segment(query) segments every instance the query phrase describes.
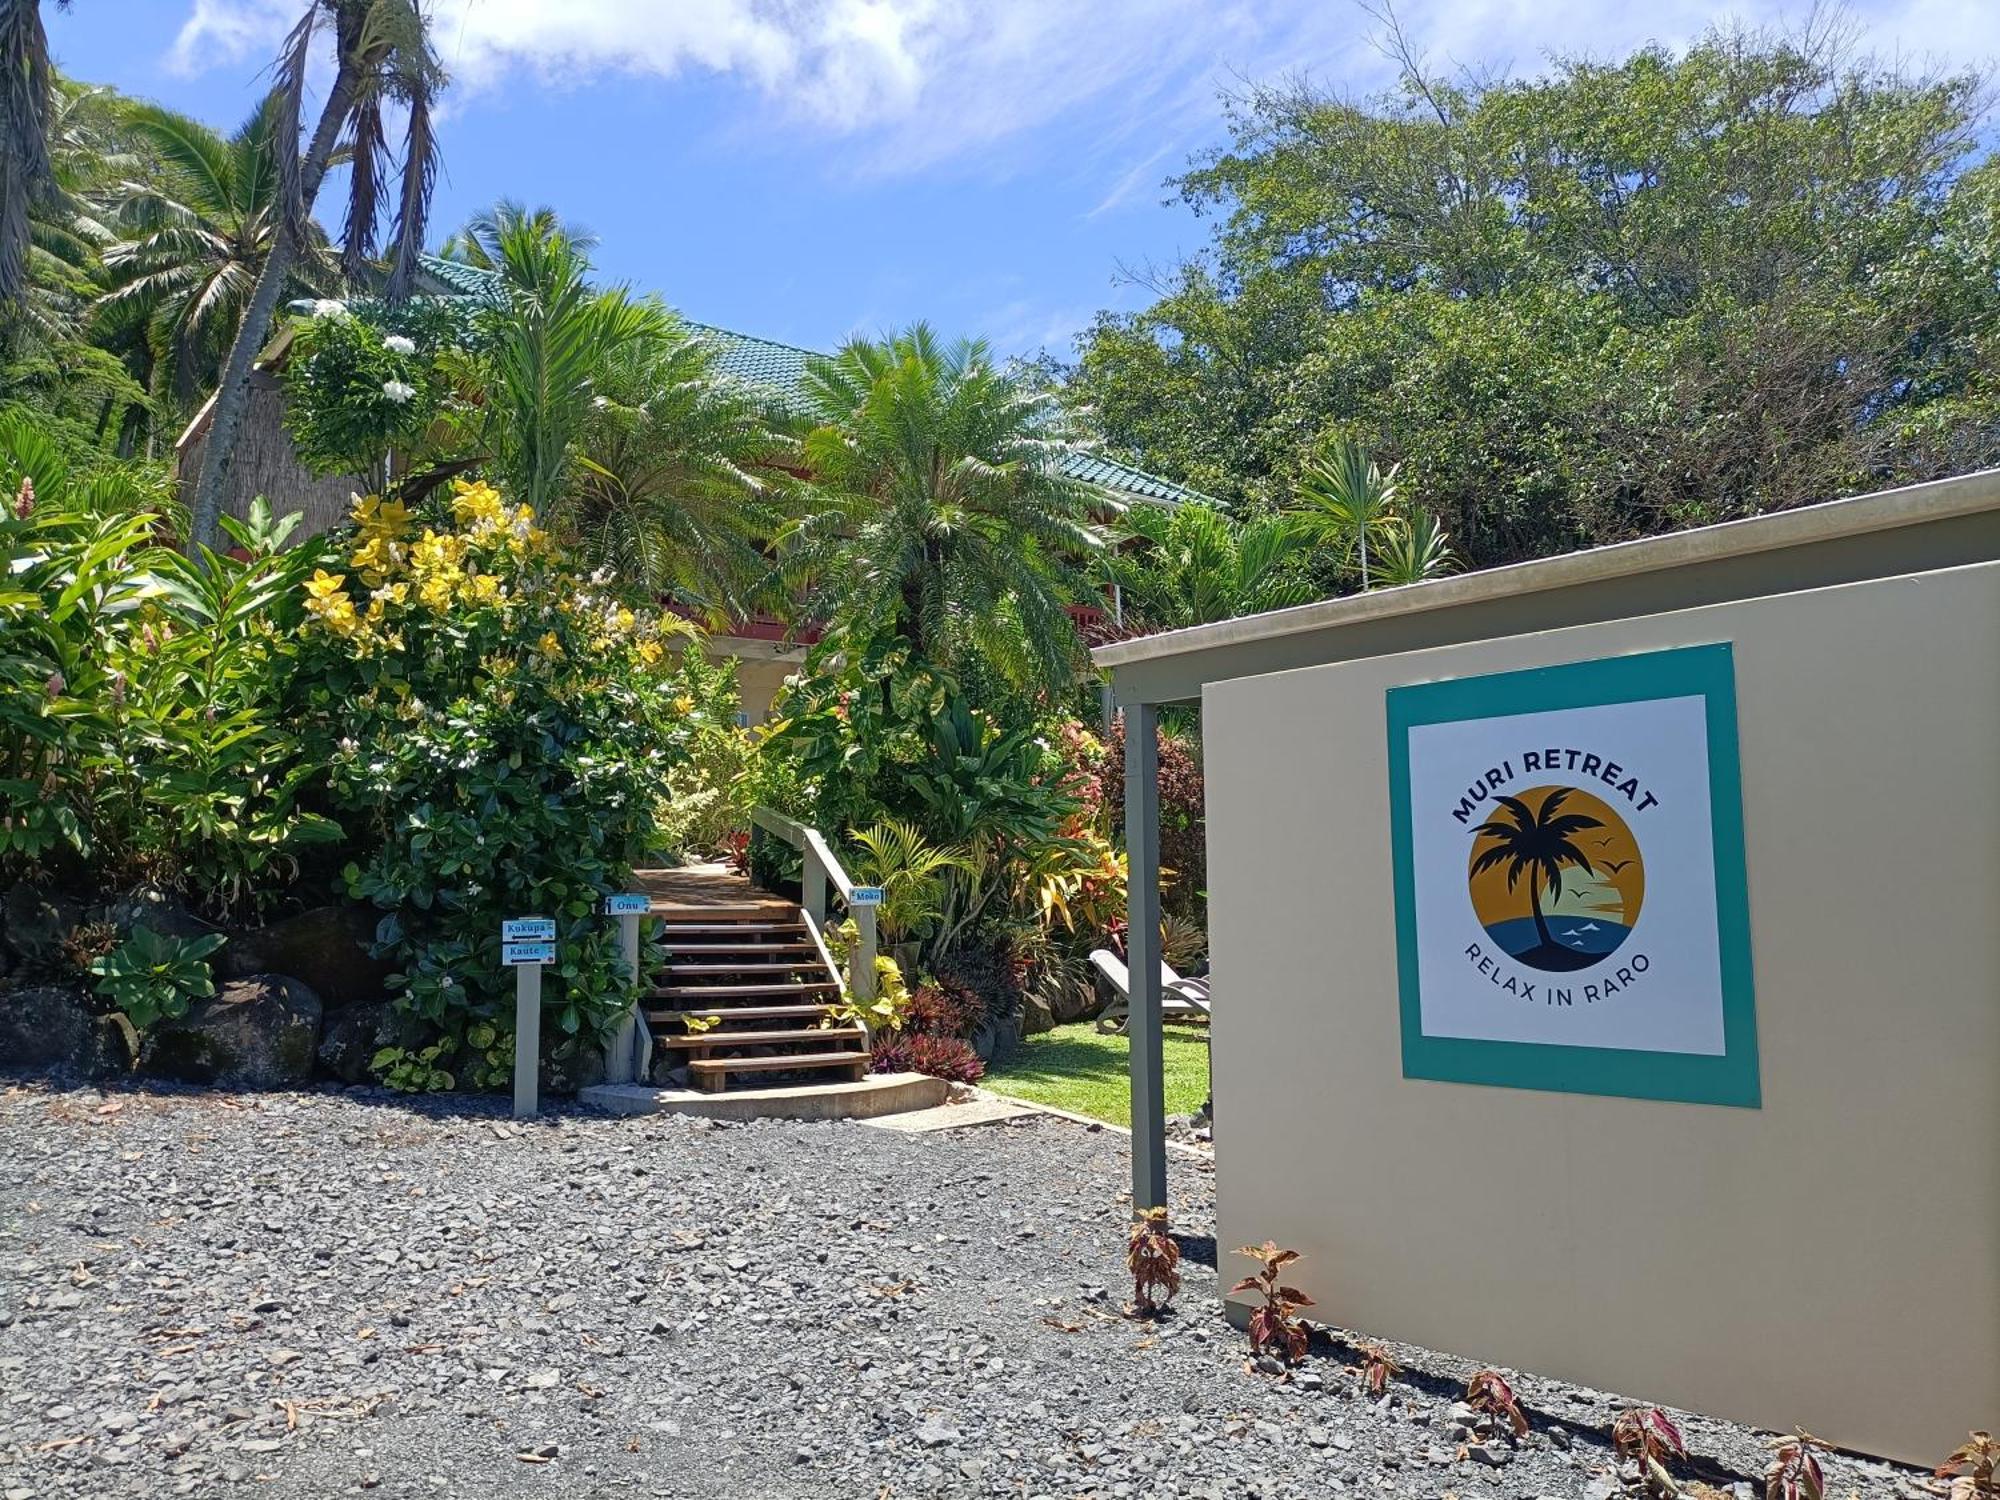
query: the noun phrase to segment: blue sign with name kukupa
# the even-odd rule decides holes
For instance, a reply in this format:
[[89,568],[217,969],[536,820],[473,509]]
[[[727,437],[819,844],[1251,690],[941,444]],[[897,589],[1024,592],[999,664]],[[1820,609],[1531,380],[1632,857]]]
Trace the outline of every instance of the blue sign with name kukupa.
[[556,935],[555,921],[545,918],[517,918],[503,921],[501,936],[504,943],[553,940]]

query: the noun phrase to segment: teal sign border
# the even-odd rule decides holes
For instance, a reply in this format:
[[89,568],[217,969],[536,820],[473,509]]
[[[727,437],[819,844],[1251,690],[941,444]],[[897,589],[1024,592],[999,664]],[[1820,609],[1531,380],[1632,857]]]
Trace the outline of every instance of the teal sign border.
[[[1745,861],[1732,646],[1720,643],[1389,689],[1387,695],[1391,819],[1404,1077],[1415,1079],[1757,1108],[1761,1102]],[[1408,750],[1410,729],[1424,724],[1688,696],[1705,698],[1725,1050],[1720,1056],[1425,1036],[1421,1029]]]

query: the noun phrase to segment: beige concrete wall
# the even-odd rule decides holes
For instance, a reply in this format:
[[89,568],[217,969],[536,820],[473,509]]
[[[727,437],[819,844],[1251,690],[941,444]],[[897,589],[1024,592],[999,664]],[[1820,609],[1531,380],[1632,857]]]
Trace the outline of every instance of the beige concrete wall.
[[738,657],[738,679],[741,708],[747,723],[754,726],[765,722],[769,715],[771,706],[786,677],[801,670],[799,662],[761,657],[745,653]]
[[[1275,1239],[1307,1253],[1297,1275],[1330,1322],[1784,1430],[1798,1424],[1855,1448],[1933,1464],[1971,1428],[2000,1419],[2000,563],[1219,682],[1205,696],[1220,1245]],[[1753,1110],[1405,1080],[1401,1072],[1383,693],[1389,686],[1720,640],[1734,641],[1763,1108]]]

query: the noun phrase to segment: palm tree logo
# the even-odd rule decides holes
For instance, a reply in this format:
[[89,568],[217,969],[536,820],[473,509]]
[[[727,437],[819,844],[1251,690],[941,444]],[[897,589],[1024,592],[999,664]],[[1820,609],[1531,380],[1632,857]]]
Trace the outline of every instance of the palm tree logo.
[[1539,970],[1558,972],[1585,969],[1603,960],[1624,943],[1637,919],[1644,892],[1644,862],[1636,839],[1618,813],[1596,796],[1575,787],[1549,786],[1497,797],[1494,815],[1475,830],[1468,871],[1468,886],[1475,914],[1487,933],[1512,959]]

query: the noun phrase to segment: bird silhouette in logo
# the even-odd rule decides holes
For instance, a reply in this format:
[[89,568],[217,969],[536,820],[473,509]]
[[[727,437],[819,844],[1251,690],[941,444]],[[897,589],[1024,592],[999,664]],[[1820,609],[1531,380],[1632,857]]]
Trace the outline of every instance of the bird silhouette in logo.
[[1630,860],[1606,861],[1601,868],[1613,875],[1626,868],[1634,862]]

